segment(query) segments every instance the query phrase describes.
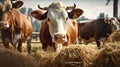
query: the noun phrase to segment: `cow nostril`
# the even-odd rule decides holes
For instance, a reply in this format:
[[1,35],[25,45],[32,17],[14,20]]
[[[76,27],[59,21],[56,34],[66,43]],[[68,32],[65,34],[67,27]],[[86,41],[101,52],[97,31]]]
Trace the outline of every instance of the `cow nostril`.
[[4,23],[4,25],[7,25],[7,23]]
[[57,35],[55,35],[54,38],[56,40],[60,37]]
[[61,40],[65,38],[65,35],[61,34],[58,34],[54,36],[54,38],[55,40],[60,39],[61,39]]

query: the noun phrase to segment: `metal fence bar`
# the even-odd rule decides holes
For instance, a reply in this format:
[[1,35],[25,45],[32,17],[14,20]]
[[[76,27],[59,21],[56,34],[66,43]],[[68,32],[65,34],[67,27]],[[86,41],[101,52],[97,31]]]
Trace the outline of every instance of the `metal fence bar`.
[[[33,32],[32,35],[32,39],[31,43],[40,43],[39,36],[39,32]],[[0,43],[2,43],[1,34],[0,32]],[[33,40],[36,39],[38,40]]]

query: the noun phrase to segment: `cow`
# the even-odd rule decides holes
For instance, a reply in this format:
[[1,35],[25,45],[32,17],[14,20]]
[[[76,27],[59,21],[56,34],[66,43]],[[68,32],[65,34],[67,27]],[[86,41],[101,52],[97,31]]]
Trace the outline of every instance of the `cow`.
[[[68,6],[70,7],[65,6],[62,2],[53,2],[53,3],[48,6],[50,7],[45,7],[43,8],[39,6],[41,5],[38,5],[38,8],[41,10],[35,10],[31,12],[31,15],[35,18],[39,20],[43,20],[41,25],[40,34],[40,40],[42,44],[42,48],[45,50],[47,50],[47,47],[50,46],[54,48],[54,51],[59,51],[62,47],[63,46],[67,46],[69,44],[74,44],[76,41],[78,34],[78,27],[76,19],[77,18],[83,13],[83,10],[79,8],[74,8],[76,7],[75,3],[74,6]],[[42,11],[44,10],[48,10],[46,12]],[[66,10],[71,10],[71,12],[69,12]]]
[[[16,48],[17,46],[18,51],[20,51],[21,53],[22,49],[22,41],[23,43],[26,39],[27,40],[27,44],[29,45],[27,45],[28,49],[28,52],[30,52],[30,46],[31,48],[30,42],[32,34],[32,31],[31,18],[21,13],[19,9],[17,8],[19,8],[23,5],[23,1],[16,1],[14,4],[12,1],[8,0],[3,0],[1,1],[0,2],[0,25],[1,35],[3,43],[3,46],[4,44],[5,48],[9,48],[9,43],[10,43]],[[18,43],[18,47],[17,45]]]
[[83,23],[80,23],[79,21],[78,26],[78,35],[79,39],[77,40],[82,41],[86,44],[90,43],[91,42],[96,41],[96,43],[99,49],[101,44],[100,43],[101,40],[107,40],[107,39],[112,32],[116,30],[120,30],[120,28],[119,24],[120,24],[115,17],[111,17],[113,18],[107,18],[92,20],[87,22],[87,21]]

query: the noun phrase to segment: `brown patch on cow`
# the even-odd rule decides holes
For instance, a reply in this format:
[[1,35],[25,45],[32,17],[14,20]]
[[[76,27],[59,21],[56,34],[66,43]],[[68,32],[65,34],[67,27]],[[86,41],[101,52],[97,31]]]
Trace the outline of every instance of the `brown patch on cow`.
[[56,51],[55,47],[55,43],[52,42],[52,37],[50,36],[47,22],[43,22],[41,25],[40,34],[40,40],[42,44],[42,48],[45,50],[46,50],[48,46],[53,46],[53,47]]

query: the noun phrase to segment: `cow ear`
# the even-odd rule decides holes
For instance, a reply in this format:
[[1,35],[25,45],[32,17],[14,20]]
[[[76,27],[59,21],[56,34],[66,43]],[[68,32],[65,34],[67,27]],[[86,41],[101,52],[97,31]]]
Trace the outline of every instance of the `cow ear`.
[[75,9],[74,9],[70,12],[68,14],[69,18],[74,19],[75,19],[82,15],[83,14],[83,10],[78,8],[77,8]]
[[42,10],[35,10],[31,12],[31,16],[32,16],[37,19],[39,20],[43,20],[47,18],[47,12],[43,12]]
[[12,7],[15,8],[19,8],[25,3],[22,1],[18,1],[14,3],[12,3]]

